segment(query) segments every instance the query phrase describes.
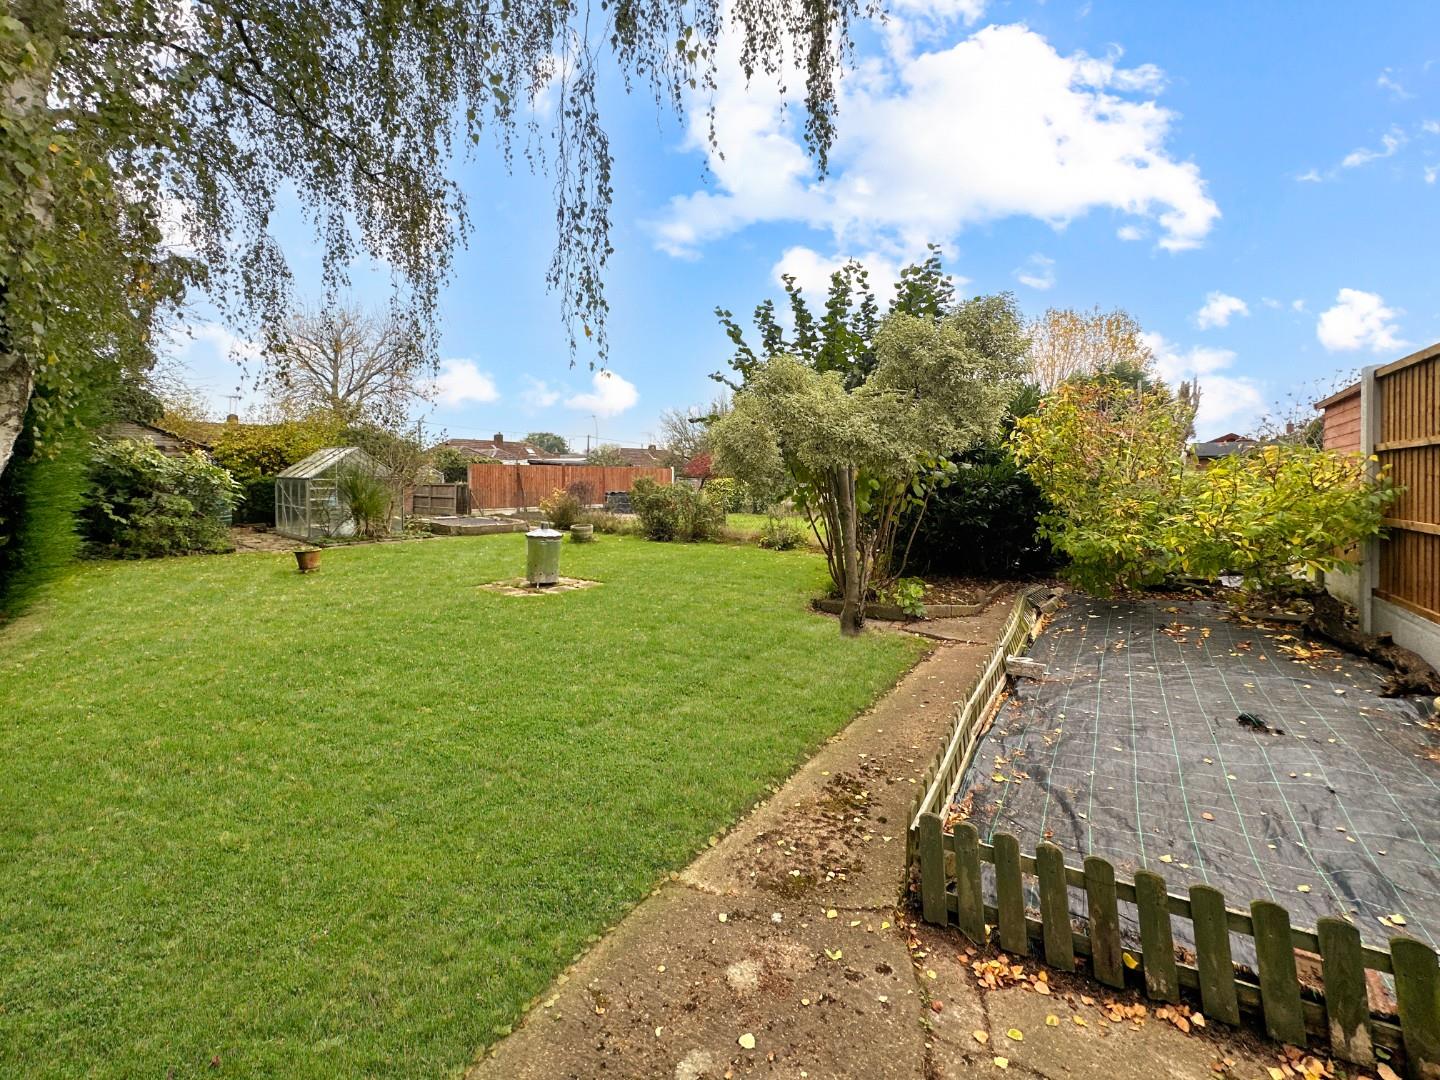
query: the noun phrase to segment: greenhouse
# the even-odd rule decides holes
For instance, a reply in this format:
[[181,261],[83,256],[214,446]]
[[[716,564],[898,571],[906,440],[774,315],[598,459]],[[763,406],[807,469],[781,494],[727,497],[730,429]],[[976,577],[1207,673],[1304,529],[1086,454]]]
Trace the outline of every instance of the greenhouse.
[[403,526],[400,516],[401,495],[388,469],[359,447],[322,448],[278,474],[275,486],[275,530],[282,535],[306,541],[334,538],[383,535],[400,532]]

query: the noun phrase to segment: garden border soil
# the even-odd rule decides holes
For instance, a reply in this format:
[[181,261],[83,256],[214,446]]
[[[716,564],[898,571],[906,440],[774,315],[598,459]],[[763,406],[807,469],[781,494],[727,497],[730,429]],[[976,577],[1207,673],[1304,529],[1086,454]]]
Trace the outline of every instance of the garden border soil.
[[[1002,582],[991,587],[974,602],[967,604],[925,604],[925,616],[917,618],[905,612],[897,605],[876,603],[866,604],[866,618],[884,621],[909,622],[968,617],[980,614],[1001,594],[1014,586],[1009,583]],[[816,609],[827,614],[838,615],[843,607],[843,601],[827,598],[815,600]]]

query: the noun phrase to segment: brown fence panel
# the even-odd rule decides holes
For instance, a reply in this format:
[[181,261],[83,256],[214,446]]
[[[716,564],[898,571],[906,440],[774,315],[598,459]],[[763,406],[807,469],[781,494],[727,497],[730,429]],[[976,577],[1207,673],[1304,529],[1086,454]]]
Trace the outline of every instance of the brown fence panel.
[[1379,423],[1374,452],[1382,464],[1390,469],[1392,479],[1402,490],[1385,521],[1391,535],[1380,546],[1376,596],[1430,619],[1440,621],[1440,407],[1440,347],[1430,347],[1378,370],[1375,376]]
[[422,516],[445,516],[469,513],[469,498],[467,485],[460,483],[417,485],[407,494],[408,512]]
[[565,489],[574,483],[590,486],[595,504],[603,503],[606,491],[629,491],[638,477],[647,476],[664,485],[672,481],[671,469],[662,467],[610,467],[573,465],[511,465],[488,463],[471,463],[469,467],[470,505],[476,509],[522,509],[537,508],[542,500],[558,489]]

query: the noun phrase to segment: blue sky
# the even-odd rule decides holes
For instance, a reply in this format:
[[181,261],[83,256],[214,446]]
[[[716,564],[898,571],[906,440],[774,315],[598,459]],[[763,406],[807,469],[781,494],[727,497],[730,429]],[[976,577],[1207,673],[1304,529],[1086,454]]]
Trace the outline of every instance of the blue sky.
[[[653,439],[660,411],[708,401],[729,345],[712,315],[717,304],[744,313],[778,290],[784,268],[819,287],[840,258],[859,255],[883,278],[937,241],[966,294],[1012,290],[1028,315],[1055,307],[1125,307],[1143,323],[1168,378],[1199,377],[1203,395],[1199,435],[1246,429],[1271,401],[1440,339],[1440,280],[1429,258],[1440,210],[1440,4],[1163,3],[892,0],[889,24],[861,28],[858,70],[846,76],[831,176],[820,184],[774,91],[723,72],[716,102],[723,161],[705,152],[700,111],[679,122],[644,96],[606,90],[603,104],[616,158],[609,372],[595,373],[582,353],[572,367],[556,299],[543,287],[555,223],[548,179],[521,171],[510,177],[490,154],[456,166],[475,224],[440,306],[443,373],[426,425],[458,437],[552,429],[570,438],[639,443]],[[236,339],[200,308],[176,355],[221,414],[241,378],[227,356]],[[316,248],[302,239],[286,246],[303,290],[316,288]],[[352,294],[365,301],[384,298],[385,276],[357,266]],[[295,214],[280,214],[279,235],[304,237]]]

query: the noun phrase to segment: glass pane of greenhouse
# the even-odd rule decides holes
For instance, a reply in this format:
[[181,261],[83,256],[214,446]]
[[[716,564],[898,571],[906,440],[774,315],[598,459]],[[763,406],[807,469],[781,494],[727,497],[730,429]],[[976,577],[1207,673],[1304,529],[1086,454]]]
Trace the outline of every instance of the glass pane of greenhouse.
[[[300,540],[313,541],[325,538],[354,536],[357,532],[356,523],[342,493],[342,482],[347,472],[353,471],[388,480],[391,475],[386,468],[357,446],[319,449],[277,476],[275,492],[275,526],[278,533]],[[397,490],[392,497],[387,532],[398,532],[402,526],[398,515],[399,501]]]

